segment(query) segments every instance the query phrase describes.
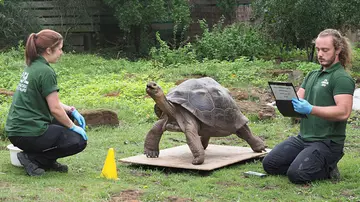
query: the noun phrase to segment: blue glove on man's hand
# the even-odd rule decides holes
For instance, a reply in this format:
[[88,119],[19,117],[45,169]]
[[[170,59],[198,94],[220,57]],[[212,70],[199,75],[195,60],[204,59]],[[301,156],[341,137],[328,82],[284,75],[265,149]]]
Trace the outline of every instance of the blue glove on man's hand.
[[76,120],[78,122],[82,129],[85,129],[86,123],[84,117],[75,109],[74,109],[71,114]]
[[83,128],[79,127],[80,126],[73,125],[70,129],[70,130],[79,134],[83,137],[84,140],[88,140],[88,138],[86,134],[86,133]]
[[294,110],[299,113],[308,115],[309,114],[311,113],[313,106],[306,100],[300,98],[299,100],[296,98],[292,98],[292,103],[294,107]]

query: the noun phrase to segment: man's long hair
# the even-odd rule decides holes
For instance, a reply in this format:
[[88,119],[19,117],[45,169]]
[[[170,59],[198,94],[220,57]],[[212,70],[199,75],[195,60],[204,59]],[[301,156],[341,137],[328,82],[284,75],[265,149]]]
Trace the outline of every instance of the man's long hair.
[[341,50],[339,54],[339,60],[343,67],[351,67],[352,51],[350,43],[348,38],[344,36],[342,36],[340,32],[338,30],[332,29],[326,29],[319,33],[318,37],[331,36],[332,36],[333,40],[333,44],[335,48],[335,50]]

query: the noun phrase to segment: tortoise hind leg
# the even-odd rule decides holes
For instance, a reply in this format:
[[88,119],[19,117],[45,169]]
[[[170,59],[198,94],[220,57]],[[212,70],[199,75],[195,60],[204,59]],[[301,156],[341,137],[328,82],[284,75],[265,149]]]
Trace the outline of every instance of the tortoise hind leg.
[[208,146],[210,138],[209,136],[202,136],[200,137],[202,145],[204,149],[205,150]]
[[265,150],[265,145],[263,141],[259,137],[255,136],[252,134],[250,129],[246,123],[244,126],[236,131],[236,135],[239,137],[243,139],[249,144],[253,151],[258,152],[266,151]]

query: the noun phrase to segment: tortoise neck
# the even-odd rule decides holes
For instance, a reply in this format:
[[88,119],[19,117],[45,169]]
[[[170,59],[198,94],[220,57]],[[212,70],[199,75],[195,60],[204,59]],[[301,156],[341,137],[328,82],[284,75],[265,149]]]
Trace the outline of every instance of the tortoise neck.
[[163,96],[159,99],[157,99],[156,103],[159,108],[166,114],[170,116],[174,117],[175,113],[175,106],[167,100],[165,96]]

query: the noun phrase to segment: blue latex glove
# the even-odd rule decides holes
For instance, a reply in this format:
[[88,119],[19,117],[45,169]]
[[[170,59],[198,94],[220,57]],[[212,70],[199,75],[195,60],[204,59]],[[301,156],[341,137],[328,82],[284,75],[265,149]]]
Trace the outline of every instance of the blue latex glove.
[[84,128],[85,130],[86,123],[84,117],[75,109],[74,109],[71,114],[77,121],[83,130]]
[[73,125],[70,129],[70,130],[79,134],[83,137],[84,140],[88,140],[88,138],[86,134],[86,133],[83,128],[79,127],[80,126]]
[[311,113],[313,106],[306,100],[299,98],[301,99],[293,98],[292,99],[292,103],[294,107],[294,110],[299,113],[308,115],[309,114]]

